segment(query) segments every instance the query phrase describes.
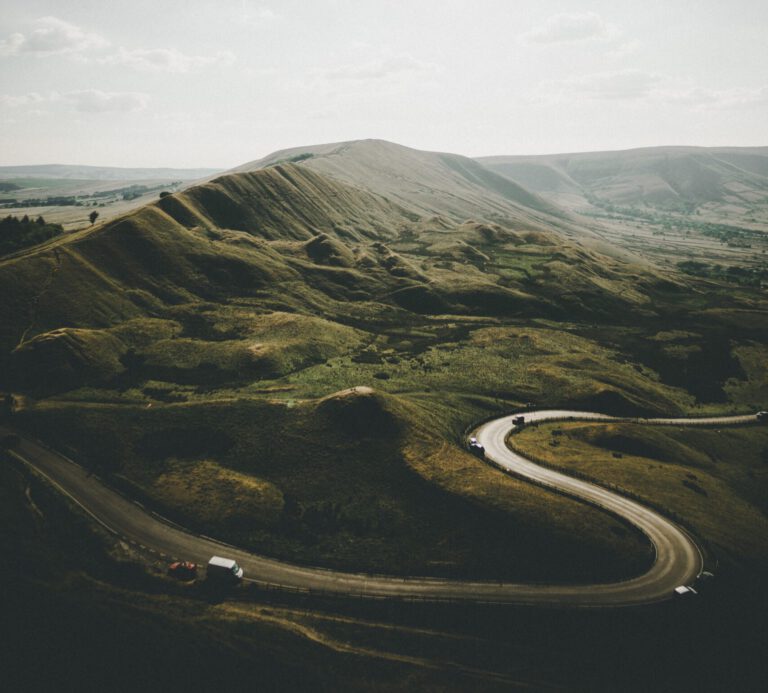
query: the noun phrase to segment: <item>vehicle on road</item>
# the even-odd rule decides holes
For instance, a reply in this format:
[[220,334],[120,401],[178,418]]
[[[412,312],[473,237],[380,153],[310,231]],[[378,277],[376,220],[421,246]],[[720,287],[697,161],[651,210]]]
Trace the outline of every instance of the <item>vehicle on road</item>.
[[168,573],[170,576],[183,581],[190,581],[196,579],[197,575],[198,566],[194,563],[187,561],[177,561],[170,564],[168,568]]
[[757,421],[763,423],[768,423],[768,411],[761,411],[756,414]]
[[208,561],[207,572],[207,576],[208,580],[232,584],[237,584],[243,579],[243,569],[239,566],[235,560],[223,557],[214,556]]
[[483,458],[485,457],[485,449],[483,445],[478,441],[476,437],[470,437],[468,444],[468,451],[478,457]]
[[512,424],[515,426],[523,426],[525,423],[525,418],[523,415],[519,415],[512,418]]
[[684,585],[680,585],[674,589],[674,594],[676,598],[688,598],[697,595],[698,593],[693,587]]

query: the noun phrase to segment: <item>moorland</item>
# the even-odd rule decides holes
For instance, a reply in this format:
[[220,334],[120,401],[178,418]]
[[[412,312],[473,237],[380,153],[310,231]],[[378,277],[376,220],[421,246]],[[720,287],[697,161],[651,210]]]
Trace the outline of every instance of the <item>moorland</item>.
[[[688,237],[682,219],[701,214],[704,224],[726,224],[704,201],[668,211],[654,199],[627,211],[568,206],[541,186],[527,186],[500,164],[369,140],[284,150],[193,186],[146,193],[153,201],[114,218],[70,227],[56,237],[0,257],[0,389],[8,393],[6,419],[63,452],[136,499],[184,525],[252,550],[298,563],[359,571],[546,582],[605,582],[638,575],[654,560],[648,539],[599,509],[501,474],[464,450],[463,434],[473,422],[525,407],[565,407],[632,416],[755,412],[768,402],[768,300],[756,269],[768,193],[755,184],[750,226],[737,214],[726,223],[756,236],[752,245],[703,236],[728,254],[724,271],[691,271],[677,243],[655,231],[666,223]],[[678,432],[575,425],[527,430],[512,441],[537,459],[624,489],[679,517],[711,546],[732,585],[753,585],[765,574],[764,429]],[[82,526],[77,539],[95,542],[93,565],[68,567],[63,610],[78,607],[82,582],[101,585],[95,610],[121,610],[128,590],[150,591],[147,610],[129,618],[191,620],[190,605],[157,575],[164,567],[115,545],[108,552]],[[24,505],[23,477],[7,471],[15,516],[39,524],[6,539],[16,550],[25,531],[49,536],[49,521]],[[298,633],[297,617],[260,609],[258,633],[242,631],[243,642],[264,639],[275,623]],[[223,649],[235,648],[218,612],[196,617]],[[623,227],[643,213],[655,243],[641,243]],[[50,593],[47,576],[21,581],[30,595]],[[705,618],[721,618],[733,605],[724,597]],[[364,644],[366,627],[356,622],[345,637]],[[595,630],[605,637],[617,625],[608,616]],[[588,194],[612,199],[594,183]],[[471,626],[460,637],[478,636]]]

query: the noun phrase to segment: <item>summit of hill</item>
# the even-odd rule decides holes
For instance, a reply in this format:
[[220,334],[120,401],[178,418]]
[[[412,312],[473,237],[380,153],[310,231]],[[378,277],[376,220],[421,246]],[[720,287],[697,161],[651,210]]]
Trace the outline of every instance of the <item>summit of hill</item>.
[[455,154],[421,151],[383,140],[370,139],[285,149],[238,167],[233,171],[250,171],[286,162],[295,162],[341,181],[376,192],[420,215],[446,215],[462,221],[471,218],[490,220],[506,219],[535,226],[562,222],[567,213],[536,194],[469,158]]

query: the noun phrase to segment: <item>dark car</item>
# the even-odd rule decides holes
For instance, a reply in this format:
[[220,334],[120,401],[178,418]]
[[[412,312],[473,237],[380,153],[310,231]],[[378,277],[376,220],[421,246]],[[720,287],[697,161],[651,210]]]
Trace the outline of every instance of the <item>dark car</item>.
[[483,458],[485,457],[485,449],[483,445],[479,443],[475,437],[470,437],[467,448],[473,454],[478,457]]
[[768,423],[768,411],[761,411],[756,414],[757,421],[763,423]]
[[186,561],[178,561],[170,564],[168,568],[168,573],[170,576],[180,580],[187,581],[194,580],[197,576],[197,565],[194,563]]

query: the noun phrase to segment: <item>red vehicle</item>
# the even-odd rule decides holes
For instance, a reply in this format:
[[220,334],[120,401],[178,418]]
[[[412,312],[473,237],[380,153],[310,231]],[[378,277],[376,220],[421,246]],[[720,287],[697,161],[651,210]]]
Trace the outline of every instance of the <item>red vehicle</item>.
[[171,563],[168,569],[168,573],[170,576],[180,580],[188,581],[193,580],[197,577],[197,570],[198,566],[194,563],[186,561],[179,561]]

